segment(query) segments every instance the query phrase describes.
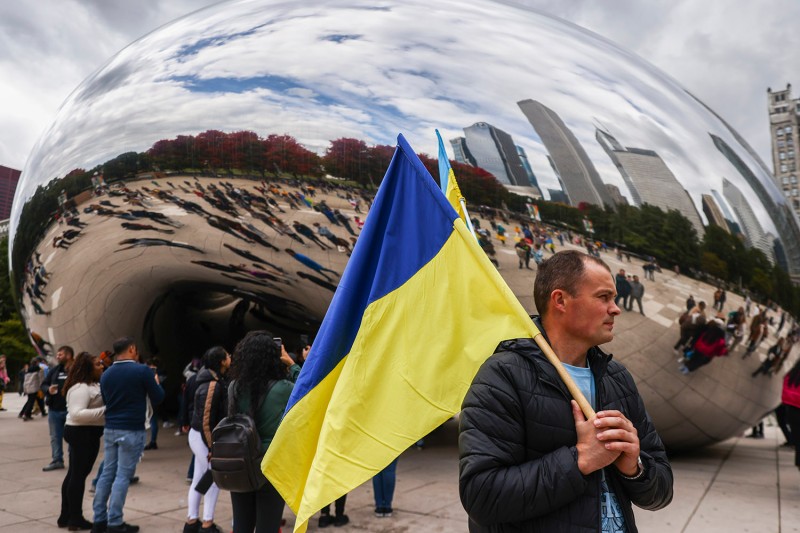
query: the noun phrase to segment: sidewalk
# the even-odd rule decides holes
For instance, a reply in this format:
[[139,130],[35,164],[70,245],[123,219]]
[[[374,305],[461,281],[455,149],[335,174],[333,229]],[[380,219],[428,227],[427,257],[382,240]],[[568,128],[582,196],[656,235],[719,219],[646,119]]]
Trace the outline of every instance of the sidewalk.
[[[763,441],[738,437],[672,460],[675,479],[675,496],[671,505],[660,512],[636,511],[639,531],[656,533],[691,532],[739,532],[782,533],[800,531],[800,472],[793,466],[793,449],[779,446],[784,440],[777,427],[767,425]],[[410,449],[401,456],[398,466],[394,517],[375,518],[371,483],[363,484],[348,496],[346,511],[350,518],[350,524],[336,531],[403,532],[466,532],[466,516],[458,497],[457,430],[455,421],[450,421],[426,439],[425,450]],[[24,423],[16,417],[24,401],[17,394],[5,394],[4,406],[9,410],[0,415],[0,533],[31,533],[60,531],[55,525],[60,503],[60,487],[65,471],[42,472],[41,468],[49,462],[50,451],[47,421],[40,417]],[[130,488],[125,508],[125,520],[143,527],[141,532],[180,532],[185,518],[187,489],[185,479],[190,453],[185,437],[174,436],[174,428],[161,428],[159,435],[159,449],[147,452],[137,471],[142,481]],[[216,521],[224,530],[231,525],[230,498],[223,491],[217,506]],[[294,515],[287,509],[284,533],[291,530]],[[91,519],[91,494],[87,494],[84,507],[87,518]],[[309,530],[317,530],[315,518]]]

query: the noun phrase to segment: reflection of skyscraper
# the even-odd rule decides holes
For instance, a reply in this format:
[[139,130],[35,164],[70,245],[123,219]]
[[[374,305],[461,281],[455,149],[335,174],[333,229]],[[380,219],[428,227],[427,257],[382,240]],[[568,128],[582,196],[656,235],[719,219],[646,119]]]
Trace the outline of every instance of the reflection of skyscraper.
[[552,160],[552,164],[561,178],[564,189],[572,205],[576,206],[581,202],[614,207],[614,203],[609,196],[597,171],[579,141],[559,116],[552,110],[534,100],[522,100],[518,105],[543,142]]
[[703,210],[709,223],[717,226],[723,229],[728,233],[730,233],[730,229],[724,216],[722,211],[712,195],[704,194],[701,197]]
[[606,183],[605,186],[608,192],[610,197],[615,204],[620,205],[629,205],[628,200],[621,193],[619,188],[615,185]]
[[724,196],[730,205],[740,222],[746,245],[761,250],[770,261],[774,263],[773,248],[773,244],[774,236],[768,237],[769,234],[765,233],[750,205],[743,193],[732,183],[725,178],[722,179],[723,184],[722,191]]
[[547,189],[550,197],[550,201],[553,202],[563,203],[564,204],[569,205],[569,200],[565,193],[561,190],[555,189]]
[[767,210],[767,214],[775,225],[782,242],[784,252],[790,269],[789,273],[796,281],[800,281],[800,230],[789,205],[785,203],[777,203],[766,189],[764,185],[748,166],[724,140],[717,136],[710,133],[713,142],[719,151],[723,154],[742,176],[747,184],[753,189],[759,201]]
[[595,133],[597,139],[619,171],[631,194],[634,205],[648,204],[665,210],[677,210],[691,222],[700,237],[704,234],[704,225],[688,193],[682,186],[660,156],[655,151],[637,148],[623,147],[616,138],[598,128]]
[[539,185],[535,175],[526,154],[525,150],[520,146],[516,146],[517,153],[519,157],[528,178],[529,184],[533,187],[538,191],[540,191]]
[[482,168],[494,175],[500,182],[507,185],[530,186],[530,180],[517,151],[517,148],[509,134],[485,122],[478,122],[464,129],[465,137],[451,140],[457,161],[461,160]]
[[476,162],[470,153],[466,143],[466,139],[463,137],[458,137],[450,140],[454,153],[455,160],[460,163],[469,165],[476,166]]

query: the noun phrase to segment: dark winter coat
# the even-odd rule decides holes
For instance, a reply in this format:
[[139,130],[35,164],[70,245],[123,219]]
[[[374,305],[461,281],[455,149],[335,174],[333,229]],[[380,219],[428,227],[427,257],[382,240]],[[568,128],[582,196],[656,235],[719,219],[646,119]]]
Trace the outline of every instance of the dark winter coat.
[[[221,419],[227,415],[227,384],[215,372],[203,367],[194,378],[194,388],[191,409],[191,418],[190,427],[202,434],[204,444],[210,448],[211,433]],[[213,384],[213,394],[209,394]]]
[[[462,502],[472,521],[483,526],[482,532],[555,532],[584,533],[600,531],[600,470],[584,477],[577,465],[577,438],[568,390],[532,339],[518,339],[502,343],[499,350],[483,364],[466,395],[460,420],[460,493]],[[629,533],[637,532],[631,504],[650,510],[663,509],[672,499],[673,476],[663,445],[649,417],[630,373],[598,348],[592,348],[587,355],[595,379],[598,410],[621,410],[637,429],[645,474],[638,480],[624,480],[613,465],[605,468],[608,484],[617,496]]]

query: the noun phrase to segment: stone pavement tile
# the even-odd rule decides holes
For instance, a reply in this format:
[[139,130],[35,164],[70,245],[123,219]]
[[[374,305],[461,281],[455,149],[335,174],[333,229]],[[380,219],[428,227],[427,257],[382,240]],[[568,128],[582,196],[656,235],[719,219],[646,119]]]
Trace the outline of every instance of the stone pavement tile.
[[59,510],[59,505],[52,502],[60,502],[60,488],[62,477],[52,489],[36,489],[19,491],[11,495],[4,495],[0,501],[0,510],[9,512],[32,519],[38,519],[52,518],[52,522],[55,523],[56,516]]
[[705,472],[701,475],[683,477],[681,469],[676,469],[675,474],[673,501],[665,508],[655,512],[644,510],[634,506],[634,513],[639,531],[651,533],[672,533],[681,530],[689,520],[697,504],[702,498],[711,480],[713,473]]
[[753,532],[762,533],[770,531],[779,531],[778,502],[776,489],[766,490],[764,486],[738,482],[734,483],[716,481],[710,489],[684,531],[688,533],[744,532]]
[[0,533],[52,533],[55,531],[61,531],[56,527],[55,523],[49,523],[33,520],[29,520],[25,522],[0,527]]
[[[3,510],[0,513],[0,527],[7,526],[13,524],[19,524],[29,520],[29,518],[23,515],[17,514]],[[5,507],[5,502],[2,506]]]

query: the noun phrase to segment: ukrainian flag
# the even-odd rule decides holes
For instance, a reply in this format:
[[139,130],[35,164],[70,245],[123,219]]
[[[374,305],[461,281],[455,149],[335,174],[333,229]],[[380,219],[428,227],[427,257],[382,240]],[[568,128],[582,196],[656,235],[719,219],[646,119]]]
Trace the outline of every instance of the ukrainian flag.
[[538,335],[535,326],[401,134],[394,155],[312,349],[292,393],[283,420],[262,462],[263,471],[297,516],[295,531],[305,532],[308,520],[321,508],[370,479],[415,442],[457,413],[477,370],[503,339]]

